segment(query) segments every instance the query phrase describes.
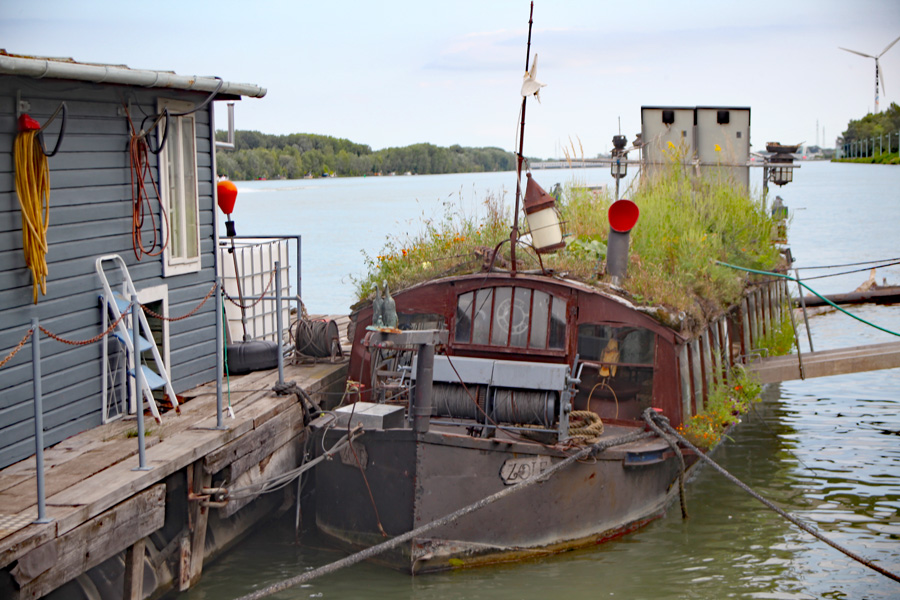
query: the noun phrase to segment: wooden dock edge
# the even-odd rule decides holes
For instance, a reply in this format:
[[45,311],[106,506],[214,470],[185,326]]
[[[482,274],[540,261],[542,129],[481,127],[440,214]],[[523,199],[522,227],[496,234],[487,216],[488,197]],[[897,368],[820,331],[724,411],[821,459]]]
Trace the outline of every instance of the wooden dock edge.
[[[272,390],[274,373],[269,372],[232,380],[231,390],[237,419],[226,421],[227,430],[215,430],[216,418],[207,411],[216,406],[208,384],[192,390],[194,399],[182,406],[182,415],[172,417],[172,434],[147,445],[147,463],[151,470],[139,472],[136,452],[111,452],[111,464],[104,468],[87,471],[83,479],[48,496],[47,512],[52,521],[45,524],[31,523],[0,540],[0,570],[6,569],[18,589],[14,599],[40,597],[120,552],[126,559],[125,583],[133,592],[123,591],[124,597],[139,597],[145,551],[142,545],[147,535],[161,528],[166,517],[166,483],[176,472],[184,470],[188,485],[180,494],[190,491],[184,532],[175,536],[181,547],[173,546],[177,559],[174,587],[185,590],[199,579],[202,569],[209,507],[201,507],[201,502],[189,500],[210,484],[213,475],[227,468],[229,480],[270,477],[295,466],[300,457],[298,438],[304,434],[303,410],[295,395],[278,396]],[[286,367],[285,380],[297,379],[298,385],[321,403],[327,394],[340,394],[346,375],[346,364],[322,364]],[[33,458],[30,478],[21,466],[11,471],[12,487],[34,487]],[[252,498],[219,509],[219,518],[226,518],[252,502]],[[77,469],[79,460],[59,464],[51,475],[61,478],[64,469]],[[33,504],[16,514],[29,522],[36,513]],[[115,443],[137,446],[133,439]],[[124,431],[121,421],[115,426]]]

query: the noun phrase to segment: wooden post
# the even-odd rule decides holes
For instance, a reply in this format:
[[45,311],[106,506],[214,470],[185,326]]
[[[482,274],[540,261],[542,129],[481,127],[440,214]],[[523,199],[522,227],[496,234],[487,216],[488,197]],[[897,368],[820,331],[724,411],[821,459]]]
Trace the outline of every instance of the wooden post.
[[205,472],[203,465],[203,459],[186,468],[187,478],[188,504],[188,521],[186,535],[182,542],[178,590],[183,592],[199,580],[202,571],[209,507],[201,505],[200,497],[202,488],[211,486],[212,475]]
[[144,572],[145,538],[141,538],[132,545],[127,548],[125,559],[124,587],[123,600],[143,600],[143,578]]

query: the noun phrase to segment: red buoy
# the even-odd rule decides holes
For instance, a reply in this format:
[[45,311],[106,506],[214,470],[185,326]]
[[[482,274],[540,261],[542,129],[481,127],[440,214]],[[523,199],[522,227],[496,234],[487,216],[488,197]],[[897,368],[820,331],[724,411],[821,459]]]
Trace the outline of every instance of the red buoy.
[[219,207],[226,215],[230,215],[233,211],[235,205],[237,193],[237,189],[234,183],[228,180],[223,180],[218,182],[217,187],[217,202]]
[[626,199],[620,199],[613,203],[608,210],[608,217],[611,228],[615,231],[623,233],[629,232],[633,228],[637,221],[639,216],[639,209],[633,201]]

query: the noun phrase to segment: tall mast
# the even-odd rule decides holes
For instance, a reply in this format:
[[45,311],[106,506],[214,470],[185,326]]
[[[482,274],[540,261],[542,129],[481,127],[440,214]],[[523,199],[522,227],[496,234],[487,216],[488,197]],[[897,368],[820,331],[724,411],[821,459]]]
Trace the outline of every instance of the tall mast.
[[[521,172],[524,159],[523,153],[525,124],[525,119],[527,100],[527,96],[523,96],[522,100],[520,132],[519,137],[519,146],[517,156],[517,181],[515,201],[515,208],[512,229],[510,236],[510,250],[511,272],[513,277],[516,273],[516,248],[518,241],[518,222],[521,194]],[[526,53],[525,71],[529,71],[530,48],[533,18],[533,0],[530,7],[528,35]]]

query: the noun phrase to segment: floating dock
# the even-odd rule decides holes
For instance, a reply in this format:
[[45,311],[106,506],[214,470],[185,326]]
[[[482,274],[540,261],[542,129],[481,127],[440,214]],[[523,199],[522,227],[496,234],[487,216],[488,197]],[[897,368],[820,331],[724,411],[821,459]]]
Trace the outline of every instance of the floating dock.
[[[119,562],[108,582],[111,590],[125,590],[112,597],[140,598],[170,586],[184,591],[200,577],[203,561],[232,542],[257,521],[284,508],[293,497],[293,487],[285,494],[275,494],[265,507],[248,506],[252,498],[222,504],[212,501],[207,489],[227,480],[228,485],[259,481],[296,467],[301,457],[301,444],[306,434],[303,408],[295,394],[277,395],[272,389],[278,378],[277,371],[265,371],[231,378],[227,396],[235,418],[225,417],[225,430],[216,429],[216,383],[205,384],[186,393],[180,414],[164,413],[162,425],[150,425],[145,439],[148,470],[138,470],[138,446],[134,419],[114,421],[72,437],[44,451],[47,523],[38,523],[35,458],[30,458],[0,470],[0,597],[14,599],[39,598],[111,559]],[[293,381],[320,404],[334,404],[344,388],[347,363],[325,363],[284,366],[285,381]],[[213,536],[213,521],[225,524]],[[144,573],[152,574],[153,581],[144,581]]]

